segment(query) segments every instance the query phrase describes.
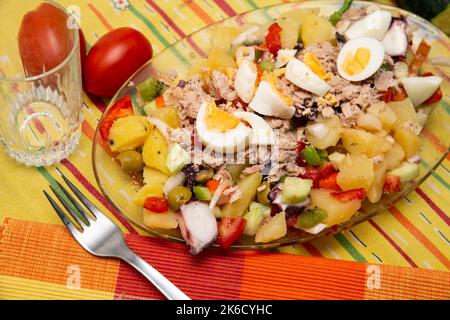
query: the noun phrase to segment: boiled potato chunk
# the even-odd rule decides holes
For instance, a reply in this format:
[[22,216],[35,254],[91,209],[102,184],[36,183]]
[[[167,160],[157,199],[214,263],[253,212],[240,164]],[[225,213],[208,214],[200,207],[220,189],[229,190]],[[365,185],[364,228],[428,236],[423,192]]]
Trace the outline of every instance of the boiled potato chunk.
[[178,227],[178,223],[176,214],[174,212],[170,211],[169,211],[165,213],[157,213],[144,209],[143,212],[143,221],[146,226],[153,228],[170,229],[174,229]]
[[258,172],[257,172],[243,178],[242,178],[238,184],[238,187],[242,194],[241,198],[234,202],[225,204],[222,209],[222,217],[235,217],[242,216],[246,211],[250,204],[254,199],[257,193],[257,189],[260,185],[262,180],[262,175]]
[[411,126],[412,123],[416,127],[420,127],[416,116],[416,112],[411,100],[408,98],[402,101],[392,102],[388,103],[388,105],[397,116],[397,120],[395,126],[397,128],[402,127],[400,128],[404,128],[407,126]]
[[323,149],[336,145],[340,139],[342,127],[339,117],[333,115],[333,117],[321,120],[317,122],[308,125],[305,130],[306,136],[309,142],[315,146],[316,148]]
[[238,36],[242,31],[236,27],[228,26],[214,26],[211,31],[211,47],[214,47],[226,52],[231,48],[232,43]]
[[145,184],[159,184],[164,185],[164,184],[168,178],[168,175],[165,174],[159,170],[149,167],[144,167],[143,173],[144,183]]
[[385,162],[387,166],[387,170],[391,170],[395,168],[401,163],[405,156],[405,152],[404,152],[402,147],[397,143],[394,143],[391,149],[384,154],[384,162]]
[[365,155],[349,154],[339,166],[339,172],[337,176],[337,182],[340,187],[345,191],[359,188],[363,188],[367,191],[373,183],[374,175],[374,170],[373,161],[366,156]]
[[302,21],[301,32],[301,37],[305,47],[320,41],[331,41],[335,39],[334,34],[334,28],[327,18],[316,15],[309,15],[304,17]]
[[331,226],[342,223],[348,220],[358,211],[361,206],[361,200],[353,200],[342,202],[334,198],[331,194],[332,191],[324,189],[312,189],[310,194],[311,200],[311,205],[318,207],[326,211],[328,215],[326,219],[322,223],[326,224],[327,226]]
[[109,140],[111,151],[116,152],[120,152],[128,150],[133,150],[140,146],[144,143],[147,136],[148,122],[145,117],[141,116],[126,116],[128,117],[119,118],[114,122],[110,130]]
[[151,117],[156,118],[164,122],[169,126],[173,128],[181,128],[181,122],[178,114],[178,110],[176,107],[172,106],[157,107],[153,101],[144,106],[144,110],[147,115]]
[[170,175],[169,170],[166,165],[166,161],[168,150],[168,145],[165,138],[158,129],[154,126],[150,126],[148,134],[143,147],[143,153],[142,151],[143,160],[146,166],[154,168],[159,170],[165,174]]
[[257,231],[255,237],[255,242],[261,243],[265,243],[273,241],[277,239],[281,238],[286,235],[287,231],[286,216],[285,212],[280,212],[274,216],[267,222],[260,227]]
[[397,121],[397,116],[395,112],[390,108],[390,106],[383,102],[379,102],[379,103],[374,104],[367,109],[367,113],[371,114],[377,117],[381,121],[383,130],[384,130],[389,133]]
[[282,30],[280,34],[282,48],[287,49],[291,49],[295,47],[298,43],[299,35],[300,21],[290,17],[282,17],[277,20],[277,24],[278,23]]
[[194,64],[190,70],[190,74],[196,74],[201,73],[204,68],[208,68],[212,71],[216,70],[221,72],[226,73],[226,69],[230,67],[232,68],[236,68],[236,64],[234,58],[230,56],[227,52],[217,48],[212,48],[209,53],[207,59],[203,59]]
[[136,194],[134,197],[134,203],[137,205],[142,207],[144,204],[146,199],[151,196],[156,197],[163,197],[163,185],[159,184],[160,183],[157,183],[153,184],[147,184],[142,187]]
[[375,156],[383,153],[387,151],[391,148],[391,143],[386,139],[365,131],[356,129],[343,129],[341,133],[341,137],[343,145],[350,153],[355,154],[364,154],[371,158]]
[[402,128],[399,128],[395,130],[394,138],[395,140],[403,149],[407,158],[413,157],[414,156],[418,154],[419,149],[421,145],[421,141],[419,137],[417,136],[412,132],[406,129]]
[[387,169],[387,165],[384,161],[374,165],[374,177],[373,182],[371,186],[367,192],[366,195],[370,202],[375,203],[379,201],[380,200],[383,193],[383,190],[385,179]]

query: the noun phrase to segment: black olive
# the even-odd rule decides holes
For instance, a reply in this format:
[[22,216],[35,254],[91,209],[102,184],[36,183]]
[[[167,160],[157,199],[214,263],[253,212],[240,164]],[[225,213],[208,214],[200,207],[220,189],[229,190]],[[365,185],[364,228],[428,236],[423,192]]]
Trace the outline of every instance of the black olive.
[[345,44],[346,42],[346,38],[342,35],[340,33],[336,32],[335,35],[336,39],[338,43]]

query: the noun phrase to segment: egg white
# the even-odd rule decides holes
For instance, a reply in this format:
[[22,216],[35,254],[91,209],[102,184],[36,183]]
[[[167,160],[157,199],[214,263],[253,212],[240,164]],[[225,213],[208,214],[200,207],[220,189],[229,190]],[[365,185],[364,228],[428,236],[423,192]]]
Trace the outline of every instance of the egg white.
[[[355,39],[349,41],[344,45],[339,53],[337,60],[337,67],[339,75],[345,79],[351,81],[361,81],[366,79],[373,75],[380,67],[383,63],[385,50],[381,42],[375,39],[371,38],[364,37]],[[367,48],[370,52],[370,57],[369,61],[366,66],[359,74],[353,75],[349,74],[343,70],[343,65],[346,57],[348,53],[354,55],[359,48]]]
[[216,151],[224,153],[233,153],[239,150],[244,150],[252,130],[241,122],[234,128],[223,133],[213,129],[208,129],[207,123],[205,122],[206,108],[208,104],[207,102],[203,102],[199,110],[196,121],[196,130],[200,139],[204,145]]
[[264,80],[260,82],[254,97],[248,106],[253,110],[258,113],[263,115],[270,116],[278,117],[284,119],[291,119],[295,112],[295,106],[289,106],[272,85],[269,81]]
[[291,58],[286,67],[286,72],[285,76],[287,80],[288,80],[297,86],[305,90],[313,93],[319,96],[323,96],[330,90],[330,86],[322,79],[313,72],[309,67],[299,60],[295,58]]
[[255,91],[255,85],[257,77],[257,69],[256,64],[250,61],[245,60],[241,62],[236,74],[234,82],[234,87],[236,92],[240,99],[242,99],[245,103],[249,103],[252,99],[254,95]]
[[250,137],[250,143],[258,145],[273,145],[275,142],[275,135],[272,129],[269,125],[263,118],[259,116],[254,113],[242,111],[237,111],[232,114],[237,118],[245,121],[251,126],[252,130]]

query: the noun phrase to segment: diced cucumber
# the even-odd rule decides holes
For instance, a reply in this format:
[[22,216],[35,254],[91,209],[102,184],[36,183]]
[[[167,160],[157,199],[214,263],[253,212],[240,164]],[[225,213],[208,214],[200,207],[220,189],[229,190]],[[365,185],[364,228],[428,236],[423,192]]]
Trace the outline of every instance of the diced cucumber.
[[400,182],[403,183],[408,182],[414,179],[419,176],[420,171],[419,166],[418,164],[414,163],[403,162],[400,166],[394,169],[387,173],[387,175],[399,176],[400,178]]
[[309,229],[315,226],[326,219],[328,215],[326,211],[320,208],[316,207],[314,208],[308,208],[298,216],[297,223],[296,221],[295,227],[301,229]]
[[242,217],[246,220],[246,224],[243,233],[247,235],[254,236],[260,226],[263,219],[267,217],[270,217],[271,209],[270,207],[261,204],[257,202],[253,202],[250,204],[249,211]]
[[165,85],[161,82],[151,77],[143,82],[137,86],[137,90],[141,98],[145,101],[151,101],[155,99],[161,92],[164,86]]
[[286,178],[283,184],[282,191],[282,202],[288,204],[294,204],[303,202],[309,194],[313,184],[313,181],[308,179],[303,179],[295,177],[286,177]]
[[189,153],[183,149],[180,145],[176,143],[173,143],[169,145],[167,157],[166,160],[166,165],[170,172],[173,174],[180,172],[183,167],[188,164],[191,163],[191,157]]
[[199,186],[194,186],[193,189],[194,194],[197,199],[203,201],[209,201],[212,199],[212,195],[210,191],[207,187]]
[[155,110],[157,108],[155,100],[148,102],[143,106],[143,109],[146,115],[148,116],[152,115],[154,109]]

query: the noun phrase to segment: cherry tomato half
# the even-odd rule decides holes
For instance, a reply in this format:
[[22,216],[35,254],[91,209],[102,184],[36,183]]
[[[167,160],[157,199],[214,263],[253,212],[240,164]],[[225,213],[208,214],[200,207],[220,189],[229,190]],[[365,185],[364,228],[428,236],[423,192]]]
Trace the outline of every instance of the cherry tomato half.
[[165,198],[161,197],[153,197],[151,196],[146,199],[144,204],[144,208],[150,211],[157,213],[164,213],[168,211],[169,209],[168,202]]
[[246,221],[245,219],[241,217],[233,218],[229,218],[225,217],[220,221],[218,225],[218,229],[219,235],[217,241],[220,246],[224,248],[227,248],[239,238],[245,227]]
[[138,31],[132,28],[125,27],[114,30],[105,35],[91,48],[87,57],[84,72],[84,79],[87,91],[96,95],[109,97],[113,96],[126,80],[145,63],[152,57],[152,47],[150,43],[144,35]]

